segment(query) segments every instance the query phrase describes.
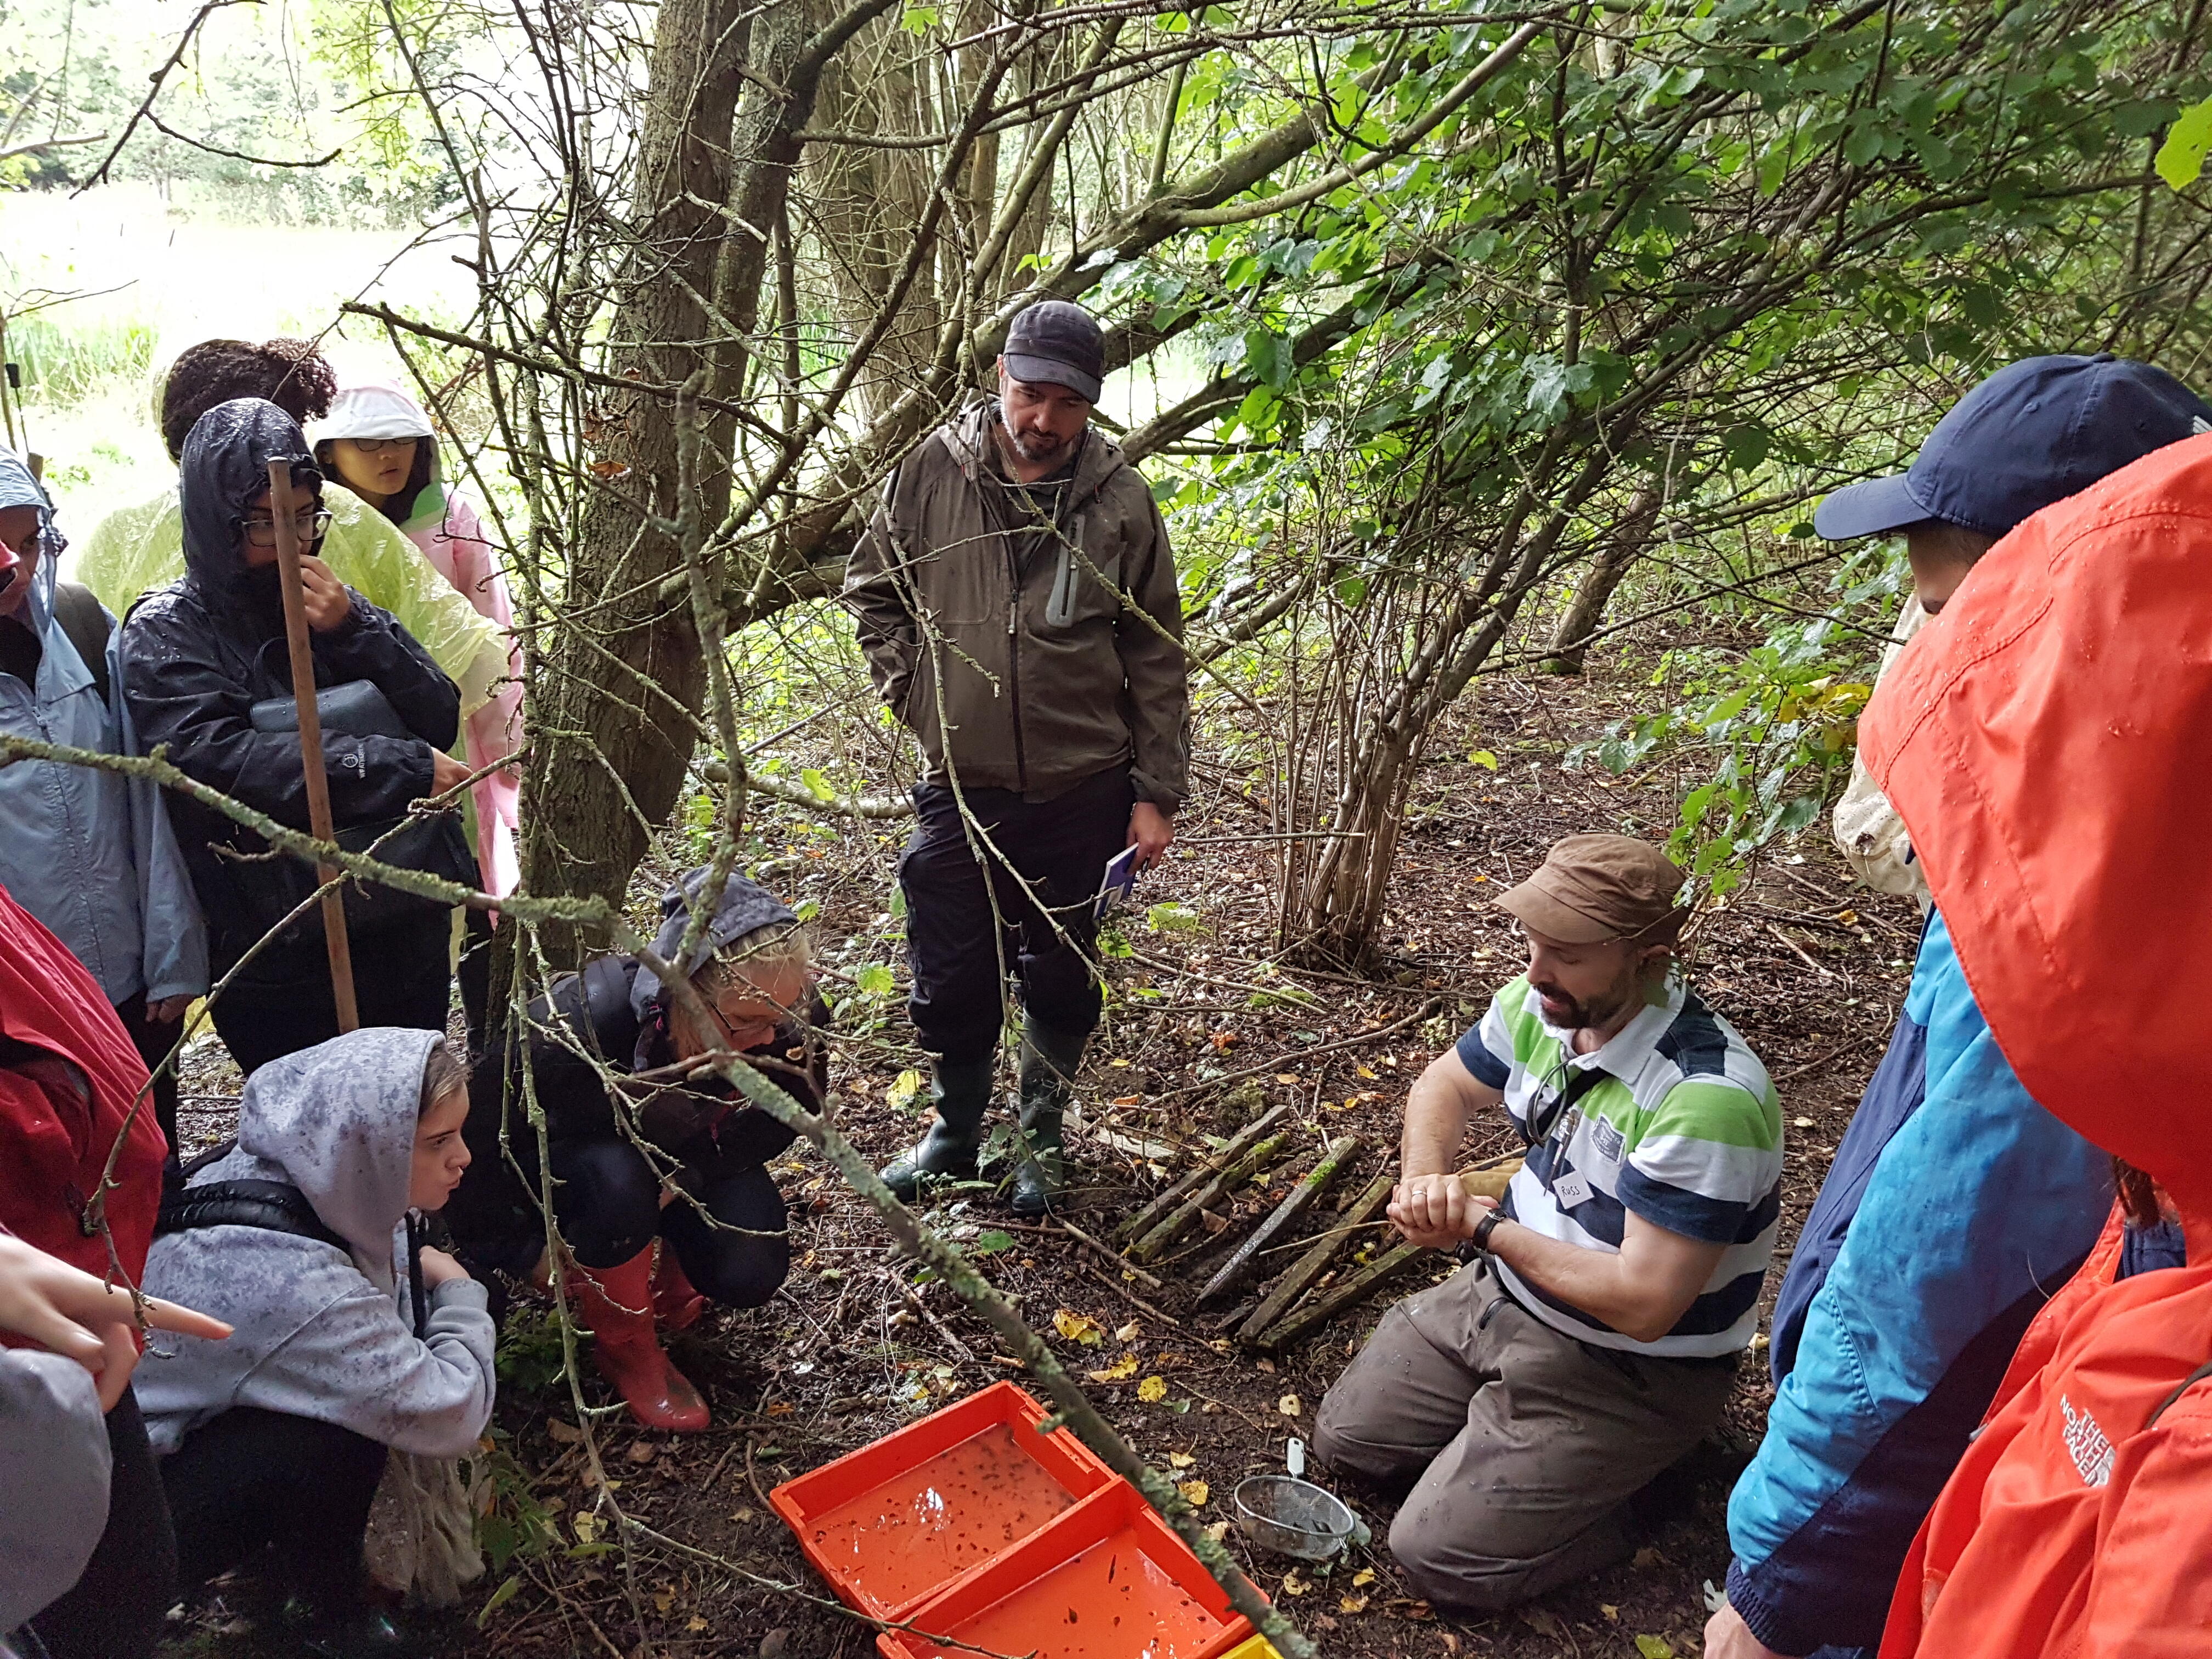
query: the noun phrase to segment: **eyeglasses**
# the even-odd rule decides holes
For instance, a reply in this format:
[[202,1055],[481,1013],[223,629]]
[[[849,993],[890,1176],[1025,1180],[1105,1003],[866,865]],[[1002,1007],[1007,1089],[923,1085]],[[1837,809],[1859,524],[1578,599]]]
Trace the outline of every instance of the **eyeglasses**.
[[347,440],[361,455],[373,458],[403,450],[410,450],[419,441],[414,436],[378,439],[371,438],[355,438]]
[[[323,538],[332,520],[332,515],[328,510],[311,510],[296,514],[294,522],[298,539],[303,543],[319,541]],[[276,525],[273,517],[243,520],[242,526],[247,542],[252,545],[266,548],[277,546]]]

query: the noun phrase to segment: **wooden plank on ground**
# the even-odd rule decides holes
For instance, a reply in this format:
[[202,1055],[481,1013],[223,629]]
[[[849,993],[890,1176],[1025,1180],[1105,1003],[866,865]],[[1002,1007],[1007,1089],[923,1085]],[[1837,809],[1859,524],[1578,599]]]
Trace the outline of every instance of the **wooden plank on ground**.
[[1329,1144],[1317,1164],[1237,1250],[1200,1291],[1196,1303],[1202,1307],[1224,1300],[1243,1285],[1254,1270],[1255,1256],[1278,1241],[1297,1219],[1330,1188],[1342,1170],[1354,1160],[1364,1146],[1363,1137],[1352,1133]]
[[1153,1260],[1195,1224],[1201,1211],[1248,1182],[1278,1157],[1287,1137],[1278,1133],[1252,1146],[1236,1161],[1203,1185],[1165,1218],[1127,1249],[1127,1254],[1139,1263]]
[[1352,1201],[1341,1223],[1320,1237],[1275,1285],[1237,1334],[1237,1341],[1253,1346],[1269,1326],[1274,1324],[1322,1273],[1346,1242],[1386,1205],[1395,1185],[1395,1173],[1386,1169]]
[[1173,1209],[1194,1188],[1232,1163],[1261,1138],[1291,1109],[1289,1103],[1276,1106],[1240,1132],[1219,1153],[1200,1161],[1116,1228],[1115,1237],[1122,1242],[1140,1237]]
[[1316,1297],[1283,1321],[1274,1330],[1262,1334],[1256,1346],[1278,1351],[1320,1327],[1336,1314],[1360,1302],[1426,1258],[1434,1262],[1446,1260],[1422,1247],[1405,1243]]

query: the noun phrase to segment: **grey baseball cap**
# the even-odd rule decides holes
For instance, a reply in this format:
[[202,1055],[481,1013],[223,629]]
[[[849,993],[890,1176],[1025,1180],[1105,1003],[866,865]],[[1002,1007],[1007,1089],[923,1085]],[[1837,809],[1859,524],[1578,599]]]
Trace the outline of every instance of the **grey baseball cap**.
[[1094,404],[1100,398],[1104,366],[1103,335],[1096,320],[1082,308],[1067,301],[1048,301],[1032,305],[1017,316],[1011,326],[1002,355],[1006,372],[1018,381],[1064,386]]

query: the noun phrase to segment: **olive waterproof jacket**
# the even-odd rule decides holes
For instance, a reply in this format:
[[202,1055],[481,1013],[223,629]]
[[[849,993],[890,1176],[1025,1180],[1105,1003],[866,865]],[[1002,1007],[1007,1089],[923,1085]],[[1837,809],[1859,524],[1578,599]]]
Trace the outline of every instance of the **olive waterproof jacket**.
[[1042,522],[1002,469],[993,434],[997,404],[978,401],[910,452],[886,482],[881,504],[850,562],[845,590],[878,690],[922,746],[926,784],[957,776],[963,787],[1007,789],[1046,800],[1115,765],[1129,766],[1137,797],[1173,813],[1187,793],[1188,694],[1178,585],[1164,525],[1146,481],[1103,433],[1087,430],[1053,523]]

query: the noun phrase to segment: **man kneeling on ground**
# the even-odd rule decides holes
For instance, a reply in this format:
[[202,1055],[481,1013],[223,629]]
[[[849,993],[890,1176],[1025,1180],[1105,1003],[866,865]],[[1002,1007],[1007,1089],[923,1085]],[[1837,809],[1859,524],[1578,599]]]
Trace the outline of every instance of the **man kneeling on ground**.
[[[1528,969],[1497,994],[1482,1022],[1430,1065],[1410,1093],[1391,1219],[1409,1242],[1443,1249],[1473,1243],[1473,1265],[1392,1309],[1322,1403],[1317,1448],[1336,1467],[1380,1481],[1414,1481],[1391,1531],[1391,1550],[1419,1595],[1441,1604],[1492,1610],[1520,1602],[1626,1555],[1626,1501],[1690,1450],[1719,1420],[1756,1322],[1756,1304],[1775,1240],[1783,1151],[1778,1102],[1763,1066],[1734,1029],[1701,1003],[1674,963],[1682,876],[1657,848],[1618,835],[1574,835],[1558,842],[1537,872],[1497,901],[1522,924]],[[1529,1149],[1501,1205],[1468,1195],[1453,1170],[1471,1115],[1502,1103]]]

